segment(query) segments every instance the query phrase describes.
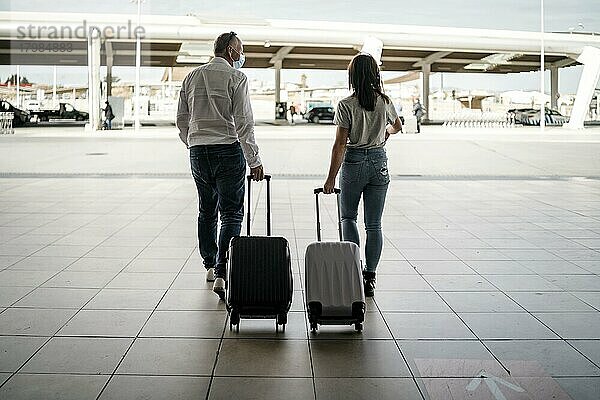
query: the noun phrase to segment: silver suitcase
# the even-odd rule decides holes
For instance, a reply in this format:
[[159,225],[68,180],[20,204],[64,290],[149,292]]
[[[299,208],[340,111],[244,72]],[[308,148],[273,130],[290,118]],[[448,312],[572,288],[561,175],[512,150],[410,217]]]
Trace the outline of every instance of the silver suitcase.
[[355,243],[343,241],[341,225],[339,189],[335,189],[337,205],[338,226],[340,242],[321,242],[321,236],[319,202],[319,193],[323,192],[322,187],[314,190],[316,200],[317,242],[312,243],[307,247],[305,255],[305,281],[307,310],[311,331],[316,332],[319,325],[353,325],[357,331],[362,332],[366,308],[359,248]]

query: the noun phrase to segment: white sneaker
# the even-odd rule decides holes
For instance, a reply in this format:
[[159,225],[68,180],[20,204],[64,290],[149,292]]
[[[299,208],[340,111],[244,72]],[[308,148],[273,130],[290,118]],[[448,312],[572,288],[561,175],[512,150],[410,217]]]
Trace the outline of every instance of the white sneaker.
[[209,282],[214,282],[215,280],[215,275],[214,268],[210,268],[206,270],[206,281]]
[[219,277],[215,279],[213,287],[213,291],[217,294],[218,294],[221,300],[225,300],[225,279]]

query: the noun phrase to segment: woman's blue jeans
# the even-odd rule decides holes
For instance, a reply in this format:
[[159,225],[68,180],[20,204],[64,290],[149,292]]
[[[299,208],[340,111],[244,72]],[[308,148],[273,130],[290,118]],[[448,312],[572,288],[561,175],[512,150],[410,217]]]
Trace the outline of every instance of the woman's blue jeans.
[[342,228],[344,240],[353,242],[360,246],[360,239],[357,224],[358,206],[362,196],[364,211],[364,219],[367,237],[365,249],[366,271],[375,272],[380,259],[383,246],[383,238],[381,222],[386,195],[390,180],[387,164],[387,156],[384,148],[358,149],[348,148],[346,152],[342,166],[340,179],[341,199]]

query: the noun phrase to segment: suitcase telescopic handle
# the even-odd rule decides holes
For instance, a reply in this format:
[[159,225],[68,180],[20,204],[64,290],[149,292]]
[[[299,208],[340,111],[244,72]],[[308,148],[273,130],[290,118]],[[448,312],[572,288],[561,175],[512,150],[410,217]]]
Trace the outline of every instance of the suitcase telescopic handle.
[[[319,194],[324,193],[323,187],[314,189],[316,209],[316,217],[317,239],[319,241],[321,241],[321,232],[320,215],[319,198]],[[334,188],[334,192],[336,195],[337,212],[338,220],[338,226],[339,238],[341,242],[343,239],[342,228],[341,215],[340,196],[341,190],[338,188]]]
[[[266,193],[267,212],[266,210],[267,218],[267,236],[271,236],[271,196],[270,187],[271,175],[264,175],[264,179],[266,180],[267,195]],[[251,191],[252,175],[248,175],[247,178],[248,183],[247,206],[247,236],[250,236],[251,230]]]

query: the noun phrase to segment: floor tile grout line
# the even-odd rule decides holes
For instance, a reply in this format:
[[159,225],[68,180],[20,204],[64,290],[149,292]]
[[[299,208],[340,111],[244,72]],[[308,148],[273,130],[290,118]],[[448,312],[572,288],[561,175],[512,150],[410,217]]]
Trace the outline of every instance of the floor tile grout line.
[[[35,287],[31,286],[33,288],[31,291],[15,301],[8,307],[10,308],[30,294],[38,289],[42,288],[44,284],[55,278],[56,276],[65,271],[72,265],[84,257],[84,255],[77,257],[71,257],[75,259],[70,263],[69,263],[63,268],[57,271],[47,279]],[[31,257],[35,257],[35,253],[44,249],[62,238],[57,238],[56,240],[50,243],[30,254],[26,256],[21,260],[19,262],[27,259]],[[76,229],[67,234],[68,235],[73,233],[80,228],[76,228]],[[37,272],[37,270],[25,270],[28,271]],[[65,258],[72,258],[70,257],[62,257]],[[15,263],[10,266],[16,265]],[[45,272],[44,270],[39,272]]]
[[[416,375],[408,361],[399,344],[396,340],[396,338],[378,303],[377,302],[376,297],[374,297],[373,300],[381,317],[385,324],[400,354],[412,377],[412,379],[422,399],[425,399],[425,394],[417,381]],[[415,270],[421,277],[423,276],[419,273],[414,266],[395,245],[392,241],[391,243],[393,248],[395,248]],[[433,287],[426,281],[429,286]]]
[[[306,289],[301,281],[301,289],[303,305],[303,316],[305,328],[306,338],[311,371],[311,379],[313,391],[313,396],[314,400],[317,400],[316,377],[315,378],[314,365],[311,343],[309,326],[306,313]],[[292,225],[294,233],[294,241],[296,249],[296,254],[300,257],[300,251],[295,233],[296,233],[296,227],[294,215],[294,204],[292,201],[292,197],[289,184],[287,187],[289,207]],[[299,259],[297,265],[299,272],[303,271],[302,270]]]
[[[101,289],[91,298],[77,311],[62,325],[52,334],[44,344],[40,347],[14,372],[11,375],[0,387],[4,386],[4,385],[23,369],[26,364],[37,354],[41,351],[43,347],[53,339],[58,333],[61,330],[77,315],[79,314],[79,312],[83,310],[87,304],[93,300],[93,298],[103,289]],[[77,261],[85,256],[85,254],[84,254],[71,263],[64,268],[56,274],[53,277],[64,270]],[[117,232],[123,229],[125,229],[123,228],[139,218],[145,214],[140,214],[126,225],[122,228],[117,231]],[[53,278],[51,277],[38,286],[36,289],[41,287],[44,283]],[[84,226],[85,226],[92,222],[91,220],[88,224],[85,224],[71,232],[72,233]],[[104,242],[103,240],[102,242],[97,245],[92,248],[97,248],[100,244]],[[114,235],[110,235],[105,241],[111,237]],[[110,377],[109,379],[106,383],[107,385],[110,380]],[[141,254],[141,250],[139,254],[137,255]],[[163,230],[167,228],[165,226],[165,228]],[[93,249],[89,250],[92,251]]]
[[[110,377],[105,383],[96,398],[98,400],[111,382],[113,377],[140,335],[143,330],[156,311],[160,303],[164,298],[183,269],[196,250],[195,246],[187,256],[180,269],[171,282],[169,286],[162,295],[159,301],[155,304],[154,308],[150,313],[140,328],[127,349],[126,350],[115,367]],[[169,223],[165,225],[156,236],[157,237],[163,232],[179,217],[183,214],[183,208],[179,213],[174,216]],[[128,263],[121,269],[120,273],[146,249],[150,246],[151,241]],[[169,197],[165,195],[162,199]],[[154,204],[157,204],[161,201],[158,201]],[[146,211],[152,208],[151,206]],[[104,287],[111,283],[109,282]],[[170,195],[174,190],[169,193]]]
[[[475,333],[465,322],[461,317],[447,302],[427,280],[423,278],[432,288],[437,295],[444,301],[452,311],[463,323],[472,333],[477,339],[485,348],[494,359],[510,374],[510,372],[508,369],[485,344],[482,339],[478,337]],[[478,272],[479,271],[474,270],[475,274],[480,276],[483,279],[516,304],[523,309],[532,316],[537,319],[537,318],[522,306],[509,296],[502,290],[494,284],[486,279],[483,275]],[[424,231],[427,235],[448,251],[449,251],[459,260],[469,268],[473,269],[469,264],[464,261],[459,257],[450,249],[442,243],[439,242],[437,238],[432,237],[428,232]],[[538,319],[538,321],[548,328],[555,334],[559,337],[559,335],[543,323]],[[390,241],[393,247],[402,254],[402,252],[396,248],[395,244],[391,241]],[[412,266],[416,269],[412,263],[408,260],[407,260]],[[513,260],[519,264],[521,263],[517,260]],[[422,278],[422,274],[417,271],[417,272]],[[422,230],[422,229],[417,223],[416,225]],[[562,337],[561,340],[566,341]],[[384,321],[387,323],[384,317]],[[494,249],[501,251],[495,248]],[[536,275],[540,275],[536,273]]]
[[[499,292],[510,299],[516,304],[520,307],[528,314],[539,322],[559,338],[560,341],[566,342],[574,349],[583,356],[590,361],[589,358],[582,353],[573,346],[569,344],[566,340],[542,321],[535,315],[515,300],[507,293],[492,283],[493,286],[498,288]],[[490,341],[494,339],[480,339],[476,334],[476,336],[489,353],[501,364],[510,376],[511,372],[508,368],[493,352],[487,345],[484,341]],[[467,327],[475,334],[458,313],[455,312],[456,314]],[[452,310],[452,307],[442,298],[442,299]],[[531,339],[534,340],[545,340],[543,339]],[[597,368],[599,366],[592,362]]]
[[[566,340],[564,339],[560,338],[562,339],[552,339],[556,341],[561,340]],[[506,295],[507,294],[503,291],[499,291],[502,293]],[[519,261],[514,260],[517,262]],[[537,339],[532,339],[535,340]],[[155,237],[155,239],[156,239],[156,238]],[[435,291],[435,290],[434,289],[434,291]],[[564,290],[563,289],[563,291],[564,291]],[[439,293],[438,292],[438,294],[439,294]],[[522,306],[521,305],[521,307],[522,307]]]
[[[94,246],[84,254],[78,257],[73,257],[75,260],[68,264],[62,269],[58,271],[48,279],[36,286],[33,290],[11,304],[9,308],[33,292],[38,289],[61,273],[66,271],[69,267],[85,257],[85,256],[98,247],[99,247],[105,242],[112,238],[115,234],[124,229],[132,223],[143,216],[145,213],[141,213],[135,218],[134,218],[125,225]],[[78,227],[66,234],[63,234],[61,238],[59,238],[32,253],[24,258],[23,260],[32,256],[36,253],[40,251],[65,237],[74,233],[78,230],[87,226],[107,214],[106,212],[104,215],[98,215],[98,217]],[[144,248],[125,265],[117,274],[113,276],[113,279],[120,273],[149,245],[149,242]],[[87,302],[84,305],[79,311],[85,307],[94,297],[112,281],[112,279],[103,287]],[[63,214],[54,220],[47,223],[41,226],[42,227],[55,221],[70,213]],[[167,195],[153,202],[153,205],[159,204]],[[116,209],[120,206],[116,206],[110,210],[112,211]],[[152,207],[151,205],[146,211]]]
[[[55,337],[57,333],[73,319],[95,296],[95,295],[91,298],[77,311],[62,325],[49,337],[47,341],[44,342],[42,346],[41,346],[15,371],[11,374],[9,378],[4,381],[0,386],[0,388],[8,382],[13,379],[14,376],[18,374],[31,359],[41,351],[43,347],[44,347]],[[59,271],[51,277],[36,287],[29,293],[20,299],[13,303],[13,306],[17,302],[21,300],[26,296],[38,289],[45,283],[52,279],[60,273],[65,270],[70,266],[86,255],[84,254],[78,258],[72,262]],[[92,221],[79,227],[69,233],[70,235],[82,227],[86,226],[92,222]],[[141,215],[134,219],[134,220],[138,218],[144,214],[139,214]],[[48,244],[42,248],[45,248],[51,244]],[[92,248],[96,248],[99,244]],[[96,294],[101,291],[101,288]],[[103,243],[104,241],[100,242]],[[57,218],[58,219],[61,217]],[[59,240],[61,239],[56,239]],[[36,252],[32,253],[33,254]]]
[[445,303],[454,314],[467,328],[474,336],[477,340],[500,365],[504,368],[506,372],[510,375],[510,371],[507,366],[506,367],[499,358],[493,353],[479,336],[475,332],[464,320],[460,314],[454,310],[454,309],[447,301],[443,296],[438,293],[432,286],[432,287],[441,300]]
[[[407,260],[409,263],[428,285],[433,289],[436,294],[446,305],[471,333],[488,352],[506,371],[510,376],[510,371],[496,356],[484,343],[483,341],[475,332],[455,310],[451,306],[443,297],[433,286],[429,281],[427,281],[410,260]],[[451,250],[447,248],[444,244],[439,242],[436,238],[432,237],[429,233],[424,231],[428,236],[440,245],[447,251],[448,251],[469,268],[474,269],[466,263]],[[488,281],[492,286],[496,287],[494,284]],[[480,277],[481,275],[474,270]],[[395,247],[393,243],[391,244]]]
[[[575,211],[570,210],[557,206],[551,204],[536,198],[532,198],[525,195],[522,195],[531,201],[535,201],[550,207],[557,208],[564,212],[581,216],[585,216],[580,213]],[[573,263],[570,261],[565,259],[551,250],[545,250],[566,262]],[[587,246],[583,246],[590,250],[592,250],[600,253],[597,249],[593,249]],[[563,238],[570,241],[574,241],[571,239],[559,234]],[[600,221],[600,218],[595,217],[591,217],[592,219]],[[544,214],[548,216],[552,216],[545,213],[542,211],[540,211]],[[549,230],[544,228],[544,231]],[[585,217],[591,218],[586,215]]]
[[[53,220],[46,222],[46,223],[36,227],[33,227],[29,230],[20,234],[16,237],[11,239],[10,240],[19,238],[30,233],[31,232],[43,227],[54,222],[59,219],[63,216],[69,215],[64,213],[60,214],[57,213],[58,217]],[[57,239],[43,246],[39,249],[25,256],[19,255],[19,257],[23,257],[22,259],[10,265],[3,269],[6,269],[27,258],[44,248],[61,239]],[[22,213],[26,217],[32,215],[29,213]],[[71,231],[69,234],[73,233],[75,231]],[[55,204],[59,204],[58,200]],[[21,219],[20,217],[16,220]],[[52,206],[48,206],[48,208],[50,207]],[[75,229],[76,230],[79,228]],[[5,244],[7,243],[2,243]]]
[[399,345],[391,328],[389,324],[379,306],[374,296],[373,300],[382,319],[387,328],[388,332],[391,336],[393,341],[401,356],[407,368],[411,375],[413,381],[422,399],[425,400],[425,395],[417,381],[416,375]]
[[[575,294],[573,294],[579,292],[577,291],[570,291],[566,292],[568,293],[576,298],[580,301],[587,305],[598,312],[600,312],[600,306],[595,306],[591,304],[586,300],[582,299]],[[589,292],[587,291],[582,291],[585,292]]]
[[216,369],[218,364],[219,358],[220,353],[223,345],[225,333],[228,323],[229,319],[229,315],[227,313],[222,331],[221,330],[221,335],[215,356],[215,358],[211,372],[210,377],[209,383],[208,383],[206,391],[205,400],[209,400],[210,392],[215,376]]
[[[594,362],[584,354],[567,341],[568,339],[563,338],[560,334],[553,329],[547,324],[543,322],[540,318],[532,312],[526,309],[526,308],[516,301],[507,293],[503,290],[500,290],[501,293],[508,297],[512,300],[528,314],[560,339],[560,341],[564,342],[578,353],[582,355],[586,359],[592,363],[595,366],[600,369],[600,366]],[[484,345],[488,351],[493,354],[493,353],[484,343]],[[538,340],[542,341],[546,339],[532,339],[534,340]],[[489,341],[491,339],[485,339]],[[563,293],[564,291],[558,292]],[[542,313],[536,313],[539,314],[544,314]],[[497,357],[494,355],[495,359]],[[508,373],[510,373],[507,368]]]
[[[511,296],[491,282],[486,279],[476,271],[475,272],[487,281],[493,286],[497,288],[499,292],[511,299],[512,301],[524,310],[528,314],[535,319],[563,341],[564,342],[575,350],[575,351],[583,356],[595,366],[600,368],[597,364],[592,361],[586,356],[556,332],[541,320],[535,315],[513,299]],[[477,337],[480,342],[498,363],[503,366],[510,376],[510,370],[504,364],[491,350],[484,342],[481,338],[479,338],[471,328],[462,318],[439,293],[436,292],[438,295],[447,305],[471,332]],[[451,250],[438,241],[436,238],[430,236],[429,233],[425,232],[434,240],[444,247],[448,251],[450,252],[460,260],[464,263],[471,268],[467,263],[466,263]],[[512,260],[517,262],[517,263],[522,265],[519,260]],[[569,261],[563,259],[564,261],[569,262]],[[536,275],[541,277],[538,273]]]
[[[5,380],[5,382],[0,385],[0,388],[6,384],[8,382],[13,379],[14,376],[18,374],[31,359],[42,350],[43,347],[53,339],[57,335],[59,331],[65,327],[79,312],[84,309],[87,304],[93,300],[93,298],[103,289],[101,289],[91,298],[77,311],[62,325],[49,337],[47,341],[32,354],[18,369],[11,374],[9,378]],[[68,265],[56,274],[53,277],[63,271],[78,260],[84,257],[86,255],[85,254],[79,257],[79,258]],[[144,214],[140,214],[137,218],[135,218],[129,223],[126,226],[128,225],[142,216]],[[44,283],[53,278],[51,277],[38,286],[36,289],[41,287]],[[106,385],[112,379],[110,378],[106,381]],[[81,228],[80,227],[71,232],[72,233]],[[84,224],[82,227],[85,226],[92,222],[91,220],[88,224]],[[93,248],[95,248],[101,244],[99,243],[98,245]],[[120,229],[117,232],[124,228],[124,227]],[[108,237],[112,237],[112,235]],[[141,252],[137,254],[141,254]],[[104,241],[100,242],[103,243]],[[125,354],[123,357],[124,358]],[[120,366],[120,361],[119,364]]]
[[51,336],[49,337],[45,337],[47,340],[43,342],[43,343],[31,356],[26,359],[16,371],[12,372],[8,378],[1,384],[0,383],[0,388],[1,388],[5,385],[11,380],[12,380],[14,376],[18,374],[19,371],[23,369],[23,368],[34,356],[40,352],[43,347],[51,341],[54,337],[55,336]]

